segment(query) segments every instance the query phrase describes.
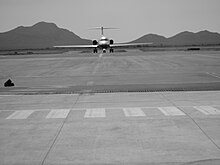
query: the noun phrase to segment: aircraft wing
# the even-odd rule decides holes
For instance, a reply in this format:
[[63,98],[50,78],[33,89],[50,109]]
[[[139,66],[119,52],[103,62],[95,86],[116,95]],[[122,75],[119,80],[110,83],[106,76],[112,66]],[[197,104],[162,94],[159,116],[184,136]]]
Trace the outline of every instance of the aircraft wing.
[[55,48],[97,48],[97,45],[64,45],[62,46],[52,46]]
[[127,43],[120,43],[122,44],[119,43],[117,44],[110,45],[110,47],[115,48],[121,48],[125,47],[124,48],[131,47],[135,47],[142,46],[140,47],[144,46],[148,46],[154,44],[152,43],[131,43],[125,44]]

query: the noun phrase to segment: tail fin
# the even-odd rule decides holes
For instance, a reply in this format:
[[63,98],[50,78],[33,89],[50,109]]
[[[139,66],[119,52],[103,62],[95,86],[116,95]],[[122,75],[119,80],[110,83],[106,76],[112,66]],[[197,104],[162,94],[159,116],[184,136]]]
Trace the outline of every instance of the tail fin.
[[100,27],[97,27],[89,29],[92,30],[101,30],[101,34],[103,37],[104,33],[104,29],[120,29],[118,28],[112,28]]

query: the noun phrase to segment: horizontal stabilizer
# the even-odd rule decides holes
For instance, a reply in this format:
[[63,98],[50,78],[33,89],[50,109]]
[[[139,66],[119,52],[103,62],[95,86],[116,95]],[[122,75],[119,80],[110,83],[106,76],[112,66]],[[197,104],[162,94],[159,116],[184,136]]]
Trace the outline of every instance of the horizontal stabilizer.
[[88,29],[91,30],[101,30],[101,34],[104,35],[104,29],[109,29],[107,30],[112,29],[119,29],[119,28],[105,27],[95,27],[93,28]]

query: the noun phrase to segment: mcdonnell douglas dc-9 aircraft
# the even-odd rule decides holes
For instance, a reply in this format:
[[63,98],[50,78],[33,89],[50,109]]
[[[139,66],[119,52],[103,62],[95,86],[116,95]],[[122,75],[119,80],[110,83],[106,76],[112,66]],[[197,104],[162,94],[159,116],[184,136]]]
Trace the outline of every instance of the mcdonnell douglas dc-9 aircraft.
[[108,39],[108,38],[104,36],[104,29],[117,29],[115,28],[106,28],[103,27],[99,28],[92,28],[95,29],[101,29],[101,33],[102,37],[97,41],[98,40],[93,40],[92,43],[92,45],[72,45],[56,46],[53,47],[57,48],[89,48],[93,49],[93,52],[96,53],[97,53],[99,48],[100,49],[104,52],[102,53],[106,53],[107,49],[109,49],[109,52],[112,53],[114,52],[114,48],[130,47],[139,46],[146,46],[151,44],[153,43],[142,43],[126,44],[114,44],[114,41],[112,39]]

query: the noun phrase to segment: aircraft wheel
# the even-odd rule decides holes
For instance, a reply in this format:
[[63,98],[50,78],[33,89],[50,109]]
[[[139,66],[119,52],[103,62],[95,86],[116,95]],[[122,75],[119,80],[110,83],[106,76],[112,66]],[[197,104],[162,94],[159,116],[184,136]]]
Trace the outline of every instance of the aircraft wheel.
[[96,48],[95,50],[94,48],[93,53],[97,53],[98,52]]

